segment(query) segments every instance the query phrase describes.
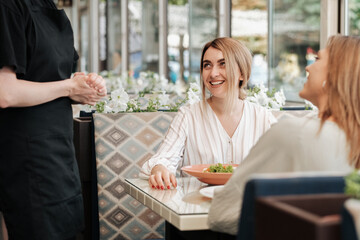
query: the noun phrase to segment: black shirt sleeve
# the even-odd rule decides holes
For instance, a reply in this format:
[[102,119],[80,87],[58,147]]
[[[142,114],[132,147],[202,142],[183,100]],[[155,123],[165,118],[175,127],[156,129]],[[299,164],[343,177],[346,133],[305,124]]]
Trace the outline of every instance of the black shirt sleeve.
[[26,74],[26,40],[25,21],[21,13],[22,11],[4,3],[5,2],[0,1],[0,68],[6,66],[13,67],[14,71],[18,74]]
[[77,71],[77,67],[78,63],[77,65],[79,58],[79,56],[75,48],[74,49],[74,56],[73,63],[73,67],[72,71],[73,73]]

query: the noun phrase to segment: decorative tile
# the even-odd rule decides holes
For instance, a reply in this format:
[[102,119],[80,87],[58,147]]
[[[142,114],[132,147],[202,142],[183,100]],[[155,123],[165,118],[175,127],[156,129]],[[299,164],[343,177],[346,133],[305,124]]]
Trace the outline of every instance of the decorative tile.
[[130,159],[135,162],[147,152],[147,151],[139,142],[132,140],[128,140],[120,149],[120,153],[127,157],[129,159]]
[[121,203],[122,206],[129,211],[134,214],[137,215],[145,208],[147,208],[144,205],[129,195],[127,195]]
[[100,192],[102,193],[98,194],[98,199],[99,213],[100,215],[104,215],[116,205],[104,192]]
[[95,146],[96,156],[98,160],[102,160],[106,158],[108,155],[113,153],[114,151],[114,149],[101,138],[99,138],[95,140]]
[[156,144],[152,150],[155,154],[156,153],[158,149],[161,145],[162,142],[158,142],[160,143]]
[[123,177],[126,178],[130,178],[128,179],[134,178],[138,178],[138,176],[139,178],[140,168],[138,168],[135,164],[133,167],[129,169],[126,173],[124,173]]
[[99,135],[101,135],[110,125],[111,127],[111,121],[108,121],[105,115],[101,114],[94,114],[94,116],[96,115],[96,118],[94,117],[94,124],[95,132]]
[[161,139],[162,141],[163,137],[158,134],[154,131],[149,128],[146,128],[140,132],[135,138],[144,144],[148,147],[149,147],[160,140]]
[[100,240],[107,240],[134,239],[157,238],[161,238],[165,235],[164,228],[164,220],[159,216],[154,213],[141,203],[125,193],[123,179],[128,178],[138,178],[143,163],[149,159],[160,145],[171,122],[176,113],[164,112],[155,112],[151,113],[129,113],[107,114],[94,114],[95,132],[95,143],[98,183],[99,210],[100,222]]
[[108,132],[103,135],[104,139],[107,140],[116,147],[118,146],[128,138],[130,137],[124,132],[115,127],[114,127],[108,131]]
[[112,170],[112,171],[118,175],[119,175],[131,164],[127,159],[117,152],[109,159],[109,160],[104,163]]
[[160,112],[159,111],[158,114],[155,114],[152,112],[143,112],[141,114],[140,112],[137,116],[139,119],[143,119],[141,120],[147,123],[145,124],[147,124],[153,120],[154,119],[158,117],[158,115],[159,114],[163,114]]
[[113,237],[118,232],[114,229],[108,224],[104,220],[100,220],[99,223],[100,227],[99,228],[100,236],[100,240],[107,240]]
[[152,233],[148,234],[146,237],[145,235],[145,239],[162,239],[162,236],[159,235],[155,233]]
[[125,196],[126,194],[124,187],[124,183],[120,180],[116,180],[116,181],[112,183],[112,184],[105,188],[110,194],[118,200],[119,200]]
[[132,135],[136,133],[140,130],[143,125],[144,127],[144,122],[136,116],[137,114],[135,113],[133,114],[128,114],[118,122],[117,126],[128,133],[128,134]]
[[151,210],[149,209],[146,210],[138,217],[142,220],[147,224],[152,227],[153,227],[159,223],[162,219],[161,216],[160,216]]
[[116,175],[114,174],[109,170],[102,166],[100,166],[97,170],[98,185],[99,183],[102,186],[106,185],[107,183],[112,181]]
[[145,156],[140,159],[137,163],[137,165],[141,168],[145,162],[153,156],[153,154],[151,153],[147,153]]
[[126,234],[127,236],[131,236],[133,240],[134,239],[144,239],[145,235],[149,234],[151,231],[144,225],[140,223],[135,219],[133,219],[127,226],[122,229],[122,232]]
[[113,121],[117,121],[123,117],[125,117],[125,114],[123,113],[109,113],[107,114],[102,114],[105,115],[111,122],[111,120]]
[[132,218],[132,215],[123,209],[117,207],[109,213],[105,218],[106,220],[118,229],[119,229]]
[[125,235],[119,234],[112,240],[133,240],[131,238],[127,237],[123,236]]
[[160,234],[161,236],[165,236],[165,222],[163,221],[156,230],[156,232]]
[[171,122],[170,120],[162,115],[160,115],[156,120],[152,122],[151,126],[155,129],[158,130],[161,135],[165,136],[166,133],[168,129]]

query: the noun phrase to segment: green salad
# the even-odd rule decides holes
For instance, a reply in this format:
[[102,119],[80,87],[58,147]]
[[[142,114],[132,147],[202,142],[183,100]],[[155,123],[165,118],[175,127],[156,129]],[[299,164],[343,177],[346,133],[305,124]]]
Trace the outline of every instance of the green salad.
[[210,165],[209,168],[204,169],[204,172],[217,173],[233,173],[233,167],[232,165],[224,166],[220,163],[219,163],[215,165]]

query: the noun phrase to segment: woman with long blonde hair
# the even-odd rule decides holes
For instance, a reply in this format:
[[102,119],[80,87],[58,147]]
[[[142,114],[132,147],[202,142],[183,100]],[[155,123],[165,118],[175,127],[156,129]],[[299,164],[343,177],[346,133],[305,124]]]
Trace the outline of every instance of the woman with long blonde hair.
[[171,124],[164,140],[157,153],[144,164],[142,170],[143,177],[149,177],[149,185],[154,188],[163,189],[177,186],[175,173],[179,166],[199,164],[234,163],[241,163],[251,148],[265,131],[267,131],[276,120],[271,113],[264,108],[244,100],[246,86],[250,76],[251,70],[252,57],[250,52],[243,43],[231,38],[217,38],[205,45],[202,52],[200,69],[203,101],[181,108]]
[[334,172],[345,174],[356,168],[360,167],[360,49],[360,38],[356,37],[336,35],[329,38],[326,48],[319,51],[315,63],[306,67],[308,78],[299,96],[312,102],[319,109],[318,118],[296,118],[283,120],[276,124],[260,138],[243,162],[221,191],[215,192],[209,213],[209,227],[216,231],[225,232],[233,235],[237,234],[237,230],[241,209],[242,196],[245,184],[252,173],[309,172]]

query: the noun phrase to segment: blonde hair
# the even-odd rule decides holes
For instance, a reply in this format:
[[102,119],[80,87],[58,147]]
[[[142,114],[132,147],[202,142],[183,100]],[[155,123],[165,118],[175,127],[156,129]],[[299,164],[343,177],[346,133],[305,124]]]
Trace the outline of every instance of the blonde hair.
[[[249,49],[242,43],[234,39],[227,37],[223,37],[221,38],[217,38],[205,44],[205,45],[202,51],[200,67],[201,79],[203,101],[206,101],[205,92],[205,86],[203,78],[202,80],[203,66],[203,59],[206,51],[211,47],[212,47],[221,51],[224,57],[225,62],[227,79],[228,83],[227,85],[228,89],[227,90],[226,103],[225,107],[226,111],[231,111],[236,98],[245,99],[246,95],[245,89],[247,85],[251,73],[252,55]],[[239,88],[238,80],[242,77],[243,79],[240,87]]]
[[321,118],[322,125],[328,117],[332,117],[339,127],[344,130],[349,148],[349,155],[348,157],[350,165],[360,169],[360,83],[360,37],[335,35],[328,39],[327,48],[329,54],[327,80],[325,90],[329,96]]

